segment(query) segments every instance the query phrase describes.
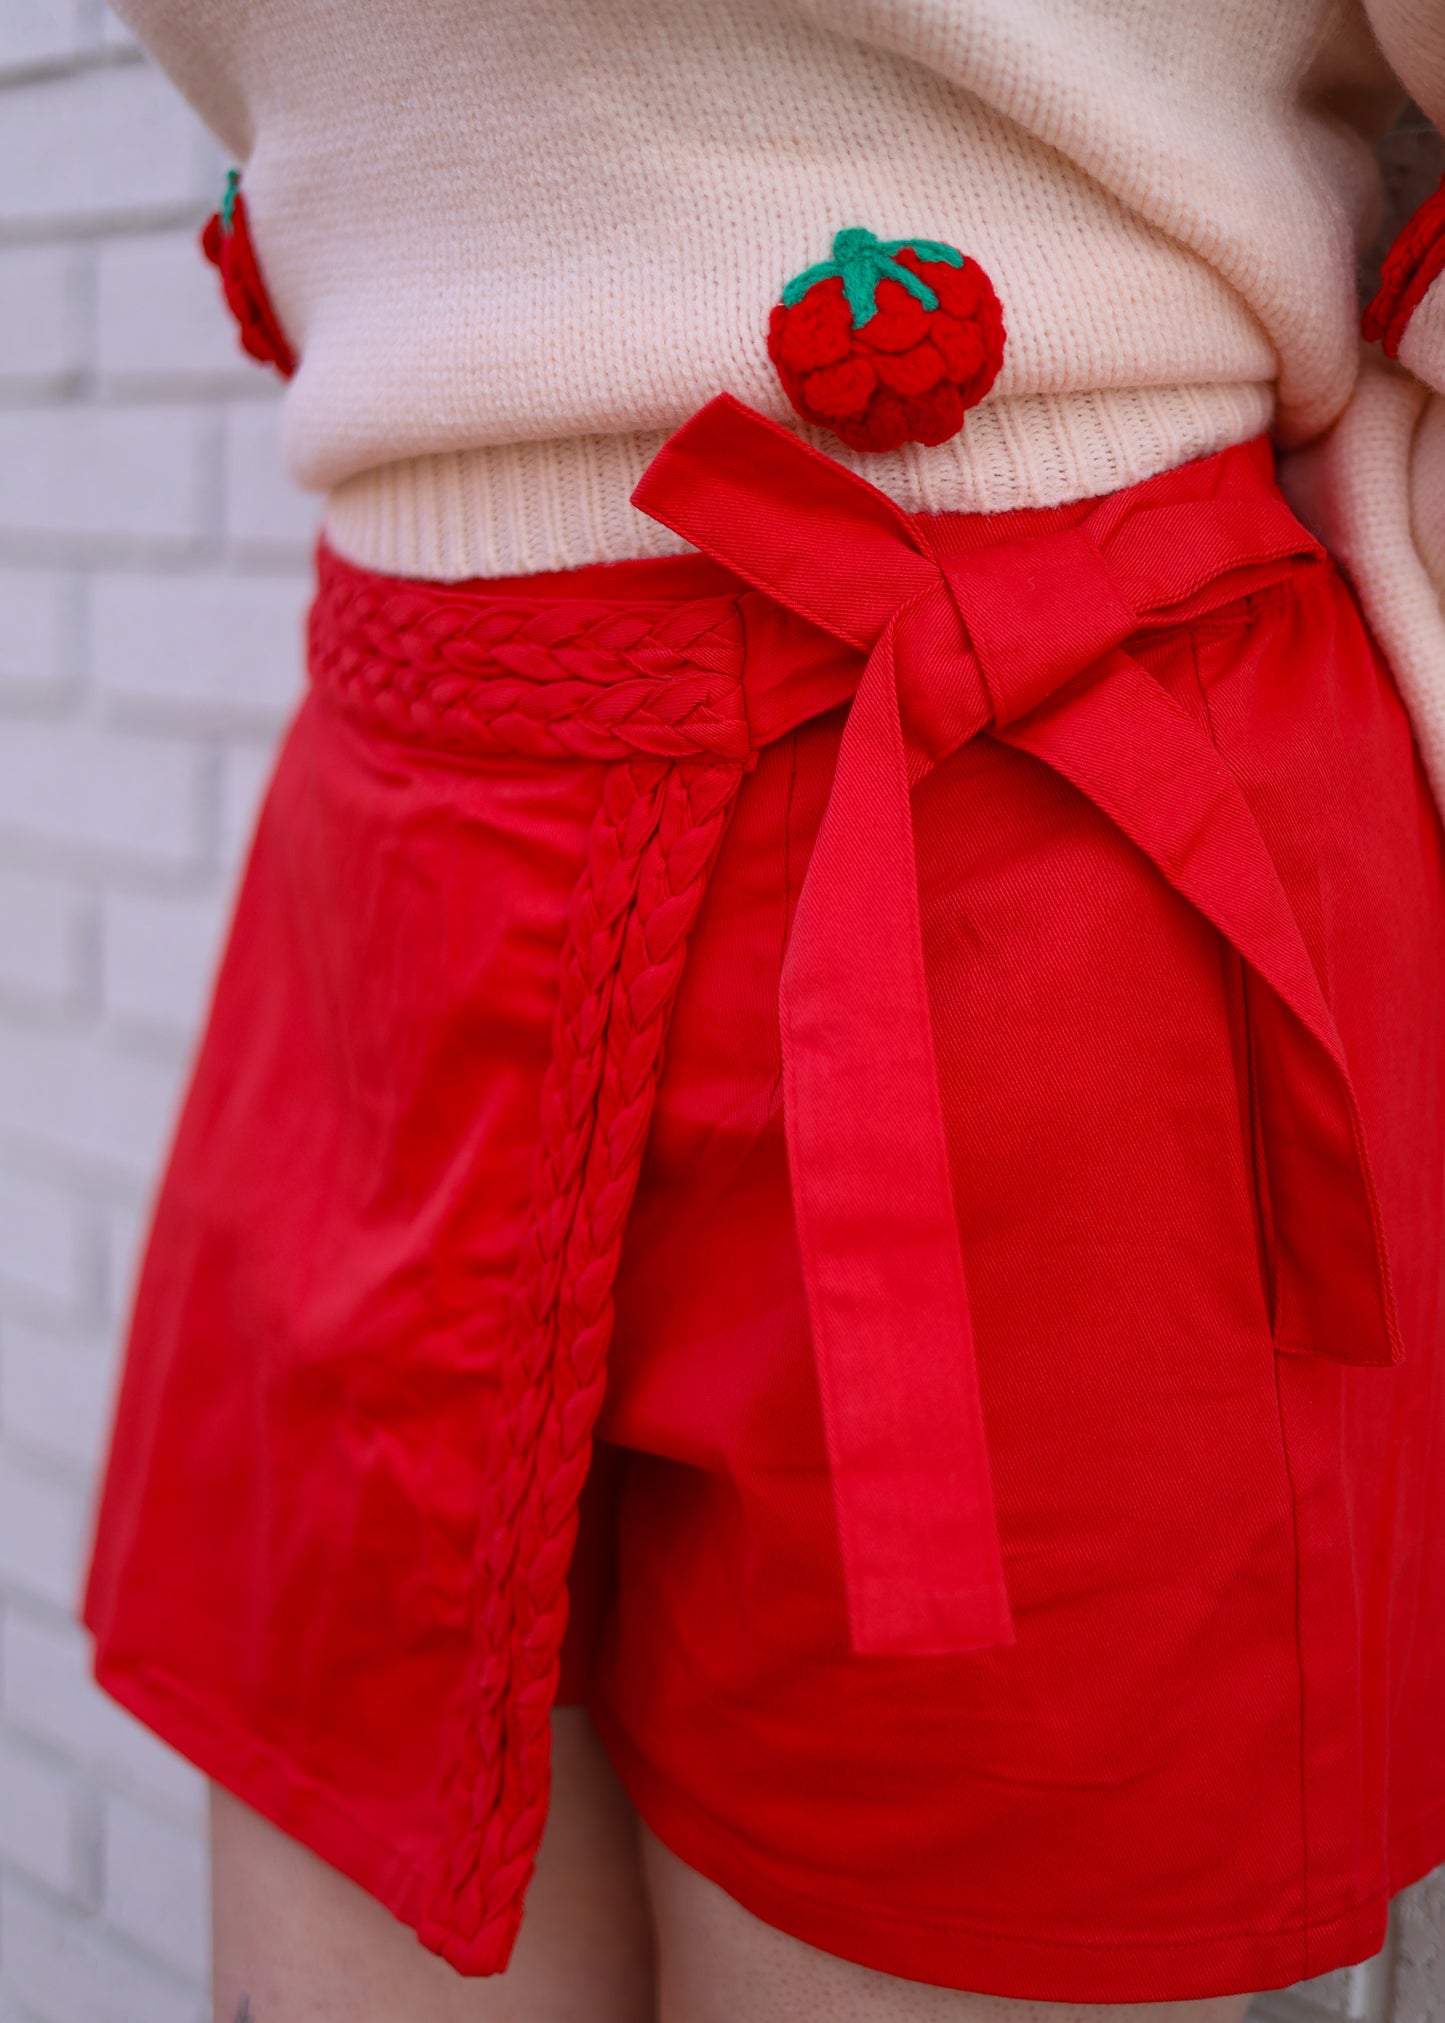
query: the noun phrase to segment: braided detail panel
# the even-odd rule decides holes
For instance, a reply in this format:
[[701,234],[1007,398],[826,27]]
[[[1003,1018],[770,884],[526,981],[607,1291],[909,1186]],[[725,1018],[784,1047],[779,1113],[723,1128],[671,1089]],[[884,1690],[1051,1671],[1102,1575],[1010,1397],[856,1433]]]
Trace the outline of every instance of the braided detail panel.
[[569,910],[548,1068],[543,1083],[532,1204],[512,1283],[511,1329],[476,1548],[470,1611],[476,1646],[448,1752],[447,1820],[419,1927],[423,1939],[468,1973],[501,1972],[511,1954],[549,1803],[550,1723],[567,1614],[567,1575],[605,1382],[615,1276],[645,1147],[687,942],[754,744],[744,704],[742,610],[734,598],[636,602],[518,596],[371,576],[321,548],[310,624],[310,678],[325,702],[353,720],[434,749],[605,762],[600,801]]
[[500,1438],[480,1540],[475,1611],[480,1643],[449,1806],[462,1816],[429,1916],[430,1936],[472,1972],[500,1972],[511,1954],[548,1807],[551,1713],[567,1616],[567,1576],[597,1415],[604,1395],[615,1274],[642,1161],[686,948],[745,768],[695,760],[675,765],[640,760],[610,768],[569,924],[552,1058],[544,1090],[542,1132],[532,1214],[514,1289],[515,1342],[507,1363]]
[[720,598],[644,603],[580,599],[532,599],[368,576],[322,549],[308,626],[311,681],[335,706],[404,737],[455,750],[610,760],[638,753],[673,759],[704,755],[740,764],[751,749],[741,684],[742,628],[737,599]]

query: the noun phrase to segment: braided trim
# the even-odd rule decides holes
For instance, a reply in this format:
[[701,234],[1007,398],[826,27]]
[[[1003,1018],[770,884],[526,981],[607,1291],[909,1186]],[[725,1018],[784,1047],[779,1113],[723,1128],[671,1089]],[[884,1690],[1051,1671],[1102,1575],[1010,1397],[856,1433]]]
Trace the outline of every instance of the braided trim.
[[740,679],[742,636],[738,602],[732,598],[637,604],[587,600],[527,600],[390,582],[354,570],[322,551],[317,595],[309,617],[309,662],[313,685],[341,710],[411,739],[467,751],[610,760],[639,751],[662,759],[707,755],[741,764],[751,749]]
[[472,1972],[500,1972],[511,1954],[549,1803],[550,1725],[567,1614],[566,1580],[596,1419],[604,1395],[614,1279],[642,1160],[687,943],[745,768],[696,760],[677,765],[638,760],[610,769],[569,924],[553,1053],[543,1093],[543,1129],[528,1238],[519,1264],[514,1297],[515,1346],[507,1362],[488,1521],[481,1526],[476,1589],[477,1656],[448,1804],[464,1816],[432,1898],[428,1933]]
[[666,1036],[686,958],[687,944],[735,802],[741,773],[693,764],[672,769],[655,840],[643,861],[637,905],[627,927],[609,1031],[598,1123],[568,1257],[552,1405],[543,1427],[537,1474],[542,1490],[525,1508],[513,1650],[516,1665],[507,1745],[508,1766],[515,1766],[516,1812],[496,1866],[486,1868],[481,1942],[511,1952],[546,1808],[550,1741],[549,1711],[554,1701],[567,1611],[566,1573],[576,1532],[578,1500],[590,1463],[592,1434],[605,1391],[606,1357],[613,1326],[613,1289],[663,1066]]
[[448,1755],[454,1771],[446,1809],[465,1814],[434,1892],[436,1921],[449,1938],[474,1932],[482,1914],[478,1871],[488,1824],[497,1820],[503,1791],[506,1711],[510,1693],[515,1569],[524,1506],[533,1489],[540,1426],[550,1403],[557,1306],[567,1239],[580,1201],[601,1085],[606,1030],[627,916],[635,902],[642,856],[658,822],[666,764],[642,761],[609,769],[589,837],[586,862],[574,892],[562,956],[551,1055],[543,1086],[533,1205],[513,1281],[511,1353],[504,1359],[496,1444],[489,1483],[490,1508],[479,1525],[470,1619],[478,1627],[474,1675],[460,1703],[461,1731]]

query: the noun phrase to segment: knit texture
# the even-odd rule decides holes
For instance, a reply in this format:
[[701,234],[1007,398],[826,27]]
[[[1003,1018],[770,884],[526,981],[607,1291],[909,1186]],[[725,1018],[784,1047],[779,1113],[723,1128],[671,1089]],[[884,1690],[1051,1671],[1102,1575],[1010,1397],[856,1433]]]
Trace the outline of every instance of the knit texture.
[[286,338],[302,361],[287,397],[286,454],[299,482],[332,492],[327,526],[338,549],[371,566],[443,577],[539,570],[667,551],[626,498],[660,439],[724,388],[781,421],[793,418],[767,349],[768,315],[788,279],[827,257],[839,229],[864,226],[885,240],[920,231],[976,259],[998,292],[1010,340],[989,396],[946,443],[874,454],[866,475],[908,510],[997,510],[1096,495],[1247,436],[1276,410],[1283,441],[1313,440],[1348,403],[1357,363],[1356,246],[1371,230],[1379,178],[1367,142],[1400,100],[1372,27],[1415,98],[1439,119],[1445,99],[1445,15],[1427,0],[1133,0],[672,0],[555,0],[401,6],[357,0],[118,0],[124,13],[244,166],[255,247]]
[[[380,466],[337,485],[327,499],[327,532],[338,552],[397,574],[455,580],[478,574],[512,576],[585,563],[683,553],[687,543],[635,512],[629,495],[671,431],[590,435],[544,445],[522,443],[467,449]],[[793,419],[799,436],[875,482],[908,512],[1002,512],[1029,505],[1058,505],[1117,489],[1261,432],[1270,424],[1273,392],[1266,382],[1036,395],[1004,403],[990,398],[969,413],[966,429],[935,449],[908,443],[895,452],[853,452],[834,435]]]
[[853,227],[835,236],[833,257],[789,281],[771,315],[768,347],[790,401],[803,419],[831,430],[850,448],[870,452],[896,449],[909,440],[933,447],[959,433],[967,410],[983,398],[998,375],[1006,342],[1001,305],[983,269],[953,249],[926,241],[881,243],[868,231]]

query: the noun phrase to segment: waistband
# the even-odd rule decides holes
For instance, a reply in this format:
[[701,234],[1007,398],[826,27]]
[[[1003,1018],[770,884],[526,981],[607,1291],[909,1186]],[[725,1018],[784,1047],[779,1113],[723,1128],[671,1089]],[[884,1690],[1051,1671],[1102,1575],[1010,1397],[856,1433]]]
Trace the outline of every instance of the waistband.
[[[547,571],[682,552],[684,539],[633,508],[630,495],[669,433],[657,430],[480,447],[396,461],[362,473],[330,491],[324,520],[332,547],[366,568],[442,581]],[[1006,513],[1023,506],[1053,506],[1112,492],[1255,436],[1270,424],[1275,394],[1268,383],[1233,382],[1050,393],[986,401],[970,414],[967,428],[944,445],[860,456],[825,434],[796,425],[799,436],[861,474],[909,513]]]
[[[572,752],[575,756],[622,757],[621,718],[671,689],[675,757],[685,753],[691,735],[707,750],[706,705],[742,683],[744,635],[793,649],[799,721],[852,696],[858,680],[857,647],[759,588],[750,575],[693,548],[673,555],[614,560],[515,576],[486,575],[445,583],[373,571],[342,557],[323,536],[317,551],[317,591],[309,617],[309,678],[341,707],[391,732],[456,749]],[[1090,496],[1058,506],[906,515],[921,543],[942,553],[1010,545],[1076,529],[1108,502]],[[1173,468],[1128,490],[1128,496],[1182,504],[1211,498],[1220,486],[1278,500],[1270,441],[1258,435],[1212,456]],[[678,682],[705,679],[689,734],[680,729]],[[1182,606],[1170,622],[1184,622],[1194,613]]]

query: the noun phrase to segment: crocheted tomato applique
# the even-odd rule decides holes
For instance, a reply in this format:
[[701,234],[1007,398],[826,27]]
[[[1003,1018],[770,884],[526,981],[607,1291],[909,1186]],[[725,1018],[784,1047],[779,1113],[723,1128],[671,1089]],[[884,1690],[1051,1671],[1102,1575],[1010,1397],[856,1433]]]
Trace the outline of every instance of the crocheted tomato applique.
[[908,440],[936,446],[963,427],[965,412],[985,396],[1000,370],[1006,338],[1001,304],[983,268],[951,246],[921,238],[881,241],[867,229],[849,228],[835,234],[831,257],[790,279],[771,315],[767,347],[792,406],[808,422],[830,429],[850,448],[867,451],[893,450]]
[[229,172],[221,209],[208,220],[201,235],[201,249],[220,274],[225,298],[238,326],[242,347],[251,357],[273,366],[287,379],[295,373],[297,359],[285,337],[266,290],[250,234],[244,198],[239,187],[239,171]]
[[1383,264],[1379,290],[1364,312],[1361,327],[1366,340],[1380,342],[1388,357],[1395,357],[1411,317],[1432,284],[1445,269],[1445,180],[1440,187],[1413,215],[1392,245]]

